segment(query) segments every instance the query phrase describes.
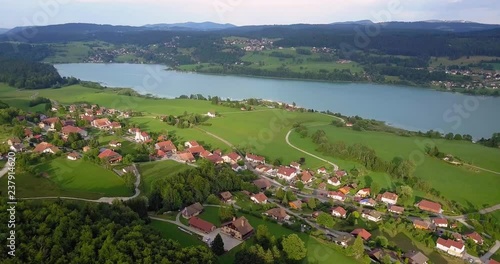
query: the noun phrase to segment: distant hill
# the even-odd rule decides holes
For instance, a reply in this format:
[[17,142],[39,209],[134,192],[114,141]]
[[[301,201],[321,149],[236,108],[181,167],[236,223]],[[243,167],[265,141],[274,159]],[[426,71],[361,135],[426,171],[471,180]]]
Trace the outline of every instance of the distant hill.
[[8,31],[7,34],[16,34],[28,28],[31,29],[36,28],[38,33],[54,33],[58,34],[73,33],[82,34],[100,32],[125,32],[143,30],[139,27],[127,26],[104,25],[102,24],[80,23],[69,23],[65,24],[52,25],[44,26],[16,27]]
[[0,29],[0,34],[2,34],[9,31],[11,29],[1,28]]
[[151,24],[143,26],[143,27],[151,29],[160,30],[188,30],[207,31],[218,30],[232,28],[236,27],[235,25],[231,24],[222,24],[211,22],[203,22],[199,23],[195,22],[185,22],[187,23],[159,24]]

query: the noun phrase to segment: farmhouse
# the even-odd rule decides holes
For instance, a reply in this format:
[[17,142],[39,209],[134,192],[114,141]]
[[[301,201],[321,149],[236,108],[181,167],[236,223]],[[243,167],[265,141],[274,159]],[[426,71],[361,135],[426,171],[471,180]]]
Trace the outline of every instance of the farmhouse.
[[370,188],[362,188],[364,189],[360,189],[355,195],[355,197],[360,197],[364,198],[365,197],[370,196]]
[[361,236],[363,240],[367,241],[371,236],[371,234],[367,231],[364,229],[358,228],[360,229],[356,229],[351,232],[351,234],[355,236],[355,237],[360,236]]
[[190,226],[199,230],[207,234],[214,231],[217,228],[213,224],[209,222],[194,216],[195,217],[191,217],[188,222]]
[[415,205],[421,210],[439,214],[440,213],[442,213],[441,205],[438,203],[433,202],[426,200],[421,200],[420,202]]
[[267,211],[264,214],[280,222],[284,221],[288,221],[290,218],[290,217],[286,212],[286,210],[280,207],[276,208],[274,208]]
[[60,149],[55,146],[52,145],[52,144],[45,142],[41,142],[43,143],[38,144],[33,151],[33,152],[42,153],[49,153],[54,154],[60,151]]
[[429,260],[424,254],[419,251],[415,251],[413,250],[404,254],[404,258],[407,259],[407,263],[410,264],[427,264]]
[[184,208],[181,212],[182,216],[187,219],[200,214],[204,209],[204,207],[199,203],[195,203],[191,205]]
[[448,239],[446,240],[442,238],[438,238],[437,242],[436,243],[436,248],[443,251],[448,253],[448,254],[459,257],[462,257],[465,250],[465,245],[461,242],[456,241]]
[[396,204],[398,199],[398,195],[394,193],[388,192],[384,192],[381,197],[381,201],[387,204]]
[[245,158],[246,160],[246,161],[250,162],[263,164],[265,163],[265,159],[264,157],[251,154],[246,154]]
[[67,155],[67,159],[75,161],[76,160],[80,158],[80,154],[76,153],[77,152],[73,152]]
[[390,212],[398,214],[402,214],[404,211],[404,207],[397,206],[395,205],[391,205],[388,210]]
[[278,169],[277,176],[278,178],[283,179],[287,181],[290,181],[297,176],[297,174],[296,169],[288,167],[284,167],[282,166]]
[[264,193],[260,192],[260,193],[252,195],[250,199],[255,203],[260,204],[266,204],[268,199],[266,195]]
[[155,149],[164,151],[166,153],[175,154],[177,151],[177,149],[171,140],[166,141],[160,142],[159,142],[155,144]]
[[248,238],[253,234],[254,230],[253,228],[248,221],[244,216],[242,216],[238,218],[237,219],[233,218],[233,221],[223,224],[221,228],[221,232],[232,237],[240,240],[244,240]]
[[78,127],[74,127],[74,126],[69,125],[62,128],[61,131],[64,136],[69,136],[70,133],[77,133],[81,135],[83,137],[87,137],[88,135],[87,131],[84,130]]
[[476,243],[477,244],[482,245],[484,241],[482,237],[476,232],[471,232],[473,233],[467,234],[464,236],[470,239]]
[[111,123],[108,118],[100,118],[102,119],[97,119],[92,121],[90,125],[101,130],[107,130],[111,128]]
[[122,158],[123,157],[119,154],[110,149],[105,149],[105,150],[101,152],[98,156],[101,159],[103,159],[107,161],[108,163],[112,163],[121,162]]
[[327,183],[334,186],[340,186],[341,184],[341,183],[337,177],[333,177],[333,178],[328,179]]
[[347,214],[347,211],[343,208],[339,206],[337,207],[333,209],[332,208],[332,212],[331,214],[336,217],[342,218],[346,218]]
[[382,216],[383,215],[379,212],[375,210],[364,210],[361,215],[361,217],[370,221],[377,222],[378,222],[381,220]]
[[433,220],[432,218],[432,223],[437,227],[448,227],[448,220],[445,218],[434,218]]
[[430,228],[431,223],[430,225],[430,223],[419,219],[414,219],[413,221],[413,225],[416,229],[429,230]]
[[344,193],[340,192],[333,191],[328,193],[328,197],[333,199],[336,200],[341,201],[345,201],[346,197]]
[[234,164],[241,160],[242,160],[241,156],[235,152],[232,152],[226,155],[222,156],[222,159],[225,161],[223,162]]

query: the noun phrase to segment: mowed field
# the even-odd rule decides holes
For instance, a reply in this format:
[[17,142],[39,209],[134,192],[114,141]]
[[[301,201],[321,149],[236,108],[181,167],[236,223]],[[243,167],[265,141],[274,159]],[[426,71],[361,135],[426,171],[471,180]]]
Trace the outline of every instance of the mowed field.
[[[397,156],[418,161],[415,174],[418,177],[423,178],[450,200],[454,200],[467,207],[481,208],[500,203],[500,194],[497,189],[500,184],[500,175],[478,170],[471,169],[465,166],[459,167],[448,164],[441,160],[424,155],[424,147],[426,143],[431,143],[430,139],[414,137],[401,137],[386,133],[378,132],[359,132],[344,128],[338,128],[327,124],[327,126],[310,127],[310,134],[319,129],[323,129],[332,141],[342,141],[348,144],[360,143],[373,148],[379,156],[389,161]],[[453,155],[481,167],[500,172],[500,149],[488,148],[483,146],[461,141],[431,140],[442,152]],[[291,142],[304,149],[313,151],[316,147],[310,139],[301,139],[296,133],[291,138]]]
[[177,225],[170,223],[157,220],[151,220],[150,226],[154,229],[158,230],[162,235],[165,238],[171,239],[178,242],[181,246],[186,247],[190,246],[207,245],[202,241],[195,235],[191,235],[179,229]]
[[142,193],[146,195],[150,194],[152,189],[154,185],[157,181],[170,175],[174,175],[178,173],[187,169],[191,168],[190,166],[173,161],[169,160],[165,161],[150,162],[144,163],[140,163],[138,167],[141,174],[141,190],[145,193]]
[[[37,168],[46,175],[41,175],[19,174],[16,178],[16,196],[21,197],[36,197],[59,196],[66,196],[90,199],[97,199],[103,197],[126,196],[130,196],[134,193],[126,187],[124,181],[116,174],[97,165],[82,160],[70,161],[64,156],[39,165]],[[0,187],[3,191],[7,189],[7,177],[3,177],[0,181]]]

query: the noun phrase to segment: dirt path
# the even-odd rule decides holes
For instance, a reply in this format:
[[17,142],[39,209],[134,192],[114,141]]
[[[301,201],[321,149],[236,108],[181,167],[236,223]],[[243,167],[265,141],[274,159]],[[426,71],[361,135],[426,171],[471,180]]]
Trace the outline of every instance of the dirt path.
[[466,166],[476,169],[488,172],[495,174],[500,175],[500,172],[498,172],[487,169],[480,167],[479,167],[472,165],[468,164],[464,164],[462,165]]
[[219,140],[225,144],[232,148],[234,148],[234,145],[232,144],[228,141],[214,134],[202,129],[198,127],[195,128],[215,138]]

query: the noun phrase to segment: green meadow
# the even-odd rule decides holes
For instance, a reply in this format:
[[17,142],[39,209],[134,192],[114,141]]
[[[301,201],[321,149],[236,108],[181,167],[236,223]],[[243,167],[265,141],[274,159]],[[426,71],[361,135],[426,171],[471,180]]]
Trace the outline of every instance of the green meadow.
[[166,238],[171,239],[178,242],[181,246],[186,247],[190,246],[207,245],[195,235],[191,235],[185,232],[180,230],[177,225],[170,223],[157,220],[151,220],[150,226],[154,229],[159,231],[165,239]]
[[140,163],[138,167],[141,174],[141,188],[145,195],[150,194],[154,184],[159,180],[170,175],[174,175],[182,171],[190,168],[190,166],[173,161],[169,160],[164,161],[150,162],[144,163]]

